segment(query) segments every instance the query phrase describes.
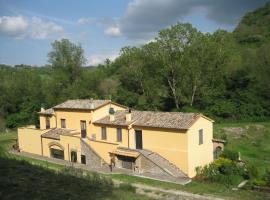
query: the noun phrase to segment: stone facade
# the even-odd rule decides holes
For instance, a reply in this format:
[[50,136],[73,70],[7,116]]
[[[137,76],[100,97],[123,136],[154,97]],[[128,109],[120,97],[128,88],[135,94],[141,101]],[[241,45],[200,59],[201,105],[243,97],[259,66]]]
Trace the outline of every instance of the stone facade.
[[101,167],[104,163],[103,159],[82,139],[81,142],[81,154],[84,155],[85,155],[86,159],[86,165],[92,168],[97,168]]
[[150,160],[144,156],[142,155],[140,155],[136,160],[135,168],[137,173],[141,174],[142,173],[148,173],[161,174],[166,173],[166,172]]

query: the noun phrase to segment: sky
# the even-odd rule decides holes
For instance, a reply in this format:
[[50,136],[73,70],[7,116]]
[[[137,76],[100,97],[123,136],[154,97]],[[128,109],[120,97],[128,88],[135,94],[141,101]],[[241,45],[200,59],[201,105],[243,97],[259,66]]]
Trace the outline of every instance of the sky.
[[218,29],[223,29],[231,31],[235,28],[245,13],[253,10],[265,4],[268,0],[0,0],[0,63],[10,65],[25,64],[41,66],[48,63],[48,59],[47,54],[52,50],[51,43],[56,40],[66,38],[75,43],[79,43],[85,51],[85,56],[87,59],[87,65],[96,65],[104,62],[107,57],[111,60],[116,58],[119,54],[120,49],[125,46],[139,46],[153,40],[158,34],[159,30],[170,27],[178,22],[183,23],[190,23],[202,32],[213,32]]

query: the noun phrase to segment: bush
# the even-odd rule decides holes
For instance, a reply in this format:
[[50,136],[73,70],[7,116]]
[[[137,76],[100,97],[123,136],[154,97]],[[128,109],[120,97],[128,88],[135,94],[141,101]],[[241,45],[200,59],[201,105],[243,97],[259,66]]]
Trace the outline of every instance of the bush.
[[248,164],[246,167],[247,172],[249,180],[250,179],[254,179],[258,177],[259,176],[259,172],[257,167],[253,164]]
[[242,179],[241,173],[241,168],[237,167],[237,165],[232,160],[225,158],[219,158],[212,163],[204,167],[200,167],[196,168],[197,175],[195,179],[200,180],[214,182],[218,182],[224,184],[228,187],[233,184],[239,182],[239,179]]
[[239,157],[238,154],[238,152],[226,149],[225,149],[221,155],[220,156],[220,157],[229,159],[233,161],[237,161]]
[[265,181],[261,179],[256,179],[252,180],[251,184],[257,186],[266,186],[266,181]]
[[264,179],[266,183],[266,185],[270,187],[270,169],[267,169],[264,176]]

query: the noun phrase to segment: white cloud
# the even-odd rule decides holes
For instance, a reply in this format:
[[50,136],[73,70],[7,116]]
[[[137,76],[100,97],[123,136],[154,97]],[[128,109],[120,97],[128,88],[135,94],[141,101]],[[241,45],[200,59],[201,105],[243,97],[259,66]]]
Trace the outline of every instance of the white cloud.
[[76,22],[81,25],[90,24],[95,24],[97,22],[96,18],[81,18]]
[[118,54],[92,54],[92,56],[91,54],[87,60],[88,60],[88,65],[93,66],[95,66],[99,64],[103,64],[107,58],[112,61],[116,59],[118,56]]
[[1,35],[5,36],[14,37],[18,39],[26,38],[39,39],[44,39],[59,35],[64,33],[64,31],[63,27],[51,21],[45,21],[38,17],[33,17],[30,19],[28,19],[22,16],[2,16],[4,17],[0,17],[0,37]]
[[2,16],[4,17],[0,17],[0,35],[11,36],[19,36],[25,32],[25,30],[26,32],[28,27],[28,23],[27,21],[24,17],[20,16]]
[[60,33],[63,33],[64,31],[63,27],[62,27],[58,25],[53,22],[48,22],[44,21],[41,19],[37,17],[33,17],[31,22],[31,26],[29,30],[29,35],[31,38],[38,39],[45,39],[50,37],[54,35],[56,35]]
[[121,36],[121,32],[118,26],[112,26],[108,28],[104,31],[105,34],[110,36],[117,37]]

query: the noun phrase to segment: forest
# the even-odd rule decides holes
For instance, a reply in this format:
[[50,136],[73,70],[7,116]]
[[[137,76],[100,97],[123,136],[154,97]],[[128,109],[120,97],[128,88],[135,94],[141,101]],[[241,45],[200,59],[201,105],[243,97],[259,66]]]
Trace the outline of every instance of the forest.
[[0,129],[11,128],[38,122],[37,113],[41,107],[49,108],[68,99],[91,98],[110,99],[114,101],[139,110],[195,112],[201,112],[217,121],[263,121],[269,119],[270,115],[270,15],[270,2],[263,7],[246,14],[242,19],[234,31],[230,32],[223,30],[218,30],[212,33],[202,33],[190,24],[184,23],[178,23],[160,31],[155,40],[139,47],[123,47],[118,56],[113,62],[107,59],[104,63],[97,66],[86,66],[86,60],[82,46],[66,39],[53,41],[51,50],[48,54],[48,65],[35,67],[22,64],[13,66],[0,65]]

